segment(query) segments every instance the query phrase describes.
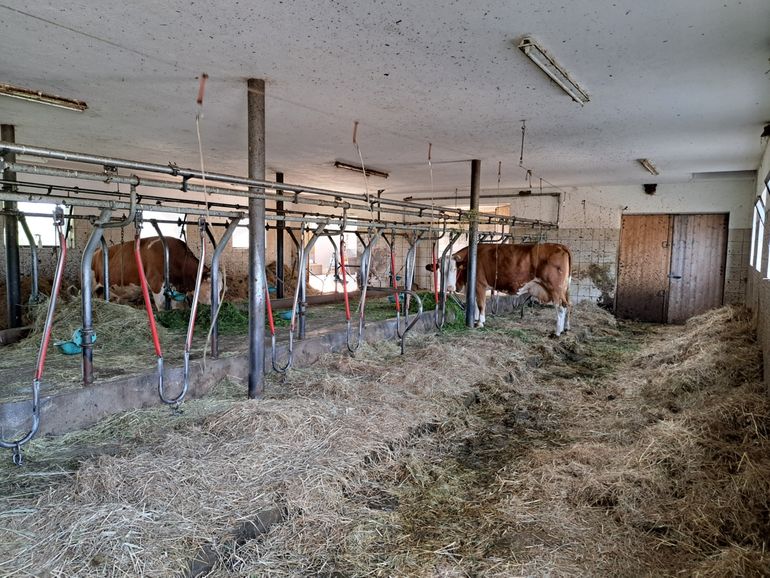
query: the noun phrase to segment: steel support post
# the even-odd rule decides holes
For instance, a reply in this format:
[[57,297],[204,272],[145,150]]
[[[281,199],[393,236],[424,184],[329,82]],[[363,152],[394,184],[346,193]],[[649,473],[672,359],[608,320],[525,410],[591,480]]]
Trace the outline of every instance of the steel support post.
[[[6,307],[8,328],[20,327],[22,323],[21,290],[17,216],[16,217],[17,203],[13,201],[5,201],[3,209],[7,211],[4,222],[4,232],[6,271],[6,288],[7,296]],[[15,126],[3,124],[0,127],[0,139],[7,142],[15,142]],[[14,192],[15,186],[12,182],[16,180],[15,172],[5,169],[3,173],[3,178],[6,182],[3,186],[3,191]],[[7,163],[15,163],[15,153],[6,153],[3,160]]]
[[474,327],[475,323],[476,305],[476,273],[478,238],[478,219],[480,196],[480,177],[481,161],[475,158],[471,163],[470,213],[469,234],[468,261],[466,271],[466,308],[465,313],[467,327]]
[[[248,395],[251,400],[260,397],[264,389],[265,321],[265,293],[266,289],[265,264],[265,201],[261,199],[249,198],[248,208],[249,252],[249,338],[250,342],[249,355]],[[265,174],[265,83],[263,79],[247,79],[248,136],[248,179],[264,180]],[[260,193],[264,191],[263,187],[249,186],[249,190]]]
[[[276,299],[284,298],[284,277],[284,238],[285,222],[279,219],[276,223]],[[284,205],[283,201],[276,201],[276,213],[279,217],[284,215]],[[284,183],[284,174],[281,172],[276,172],[276,183]],[[280,189],[278,192],[281,193]]]

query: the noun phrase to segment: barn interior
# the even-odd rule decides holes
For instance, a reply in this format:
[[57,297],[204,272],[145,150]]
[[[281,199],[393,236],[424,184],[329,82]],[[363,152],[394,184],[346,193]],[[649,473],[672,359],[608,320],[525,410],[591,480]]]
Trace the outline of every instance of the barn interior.
[[[63,576],[414,575],[763,575],[767,568],[770,425],[766,381],[770,356],[770,235],[765,226],[770,179],[770,5],[759,0],[646,3],[442,3],[283,2],[257,6],[240,3],[60,3],[0,4],[4,65],[0,81],[3,255],[0,259],[0,445],[6,449],[2,574]],[[474,327],[474,291],[448,289],[451,253],[476,244],[564,244],[571,252],[572,331],[553,339],[554,308],[491,292],[487,327]],[[169,288],[155,305],[138,282],[121,282],[136,239],[183,240],[195,256],[186,287]],[[94,293],[96,265],[110,271],[106,287]],[[170,256],[153,263],[157,274],[178,261]],[[216,278],[199,279],[198,261]]]

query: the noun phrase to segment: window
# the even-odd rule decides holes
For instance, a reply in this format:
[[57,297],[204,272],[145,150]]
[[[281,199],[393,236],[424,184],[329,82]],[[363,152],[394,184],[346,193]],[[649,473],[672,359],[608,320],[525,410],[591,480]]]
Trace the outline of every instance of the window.
[[[762,265],[762,244],[764,240],[765,220],[767,217],[767,200],[768,192],[770,192],[770,173],[765,180],[765,188],[757,201],[757,204],[761,202],[764,212],[760,221],[759,231],[757,237],[757,241],[759,248],[759,255],[757,258],[757,271]],[[765,271],[765,278],[770,277],[770,258],[768,258],[767,263],[767,268]],[[766,246],[769,252],[768,255],[770,257],[770,246]]]
[[249,244],[249,240],[248,219],[241,219],[232,236],[231,241],[233,248],[248,248]]
[[[31,234],[36,245],[40,247],[45,246],[54,246],[58,245],[58,240],[56,234],[56,230],[53,223],[53,214],[57,206],[55,203],[44,203],[20,202],[16,206],[20,212],[31,215],[50,215],[48,216],[24,216]],[[18,225],[18,240],[20,246],[30,246],[29,240],[20,224]]]
[[[144,238],[157,236],[157,231],[150,221],[156,219],[159,228],[164,237],[170,237],[179,239],[183,239],[184,225],[180,226],[178,223],[179,216],[174,213],[170,213],[154,211],[143,211],[143,225],[140,238]],[[182,218],[183,222],[186,219]]]

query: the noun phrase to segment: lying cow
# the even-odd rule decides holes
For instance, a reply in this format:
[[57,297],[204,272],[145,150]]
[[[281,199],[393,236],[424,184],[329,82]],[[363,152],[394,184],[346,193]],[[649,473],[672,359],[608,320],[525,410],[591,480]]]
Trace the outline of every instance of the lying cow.
[[[169,253],[169,281],[174,291],[186,295],[192,294],[194,290],[199,260],[185,243],[178,238],[166,237]],[[140,253],[149,289],[152,294],[158,310],[162,309],[165,300],[164,293],[164,252],[162,242],[158,236],[140,239]],[[111,286],[123,287],[140,285],[139,275],[134,254],[134,240],[110,246],[108,250],[109,264],[109,281]],[[206,304],[211,304],[210,268],[204,267],[199,302]],[[102,252],[99,248],[95,253],[92,264],[97,290],[104,282]]]
[[[476,303],[478,311],[478,326],[483,327],[485,320],[486,292],[490,289],[520,296],[529,296],[543,304],[555,304],[557,312],[556,327],[555,333],[557,337],[570,328],[570,315],[569,286],[571,279],[571,252],[565,245],[548,243],[540,244],[497,244],[479,243],[477,253],[476,288]],[[466,285],[468,247],[452,254],[452,260],[455,267],[451,268],[447,286],[449,291],[460,290]]]

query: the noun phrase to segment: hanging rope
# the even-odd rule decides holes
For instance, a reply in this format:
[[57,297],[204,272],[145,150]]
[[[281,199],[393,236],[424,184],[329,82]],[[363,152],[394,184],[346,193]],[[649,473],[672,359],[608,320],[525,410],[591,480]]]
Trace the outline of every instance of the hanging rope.
[[371,214],[373,211],[373,207],[370,201],[370,198],[368,186],[368,180],[364,162],[362,153],[357,141],[357,132],[359,121],[354,121],[353,138],[353,143],[359,157],[363,174],[365,187],[365,198],[366,202],[369,206]]

